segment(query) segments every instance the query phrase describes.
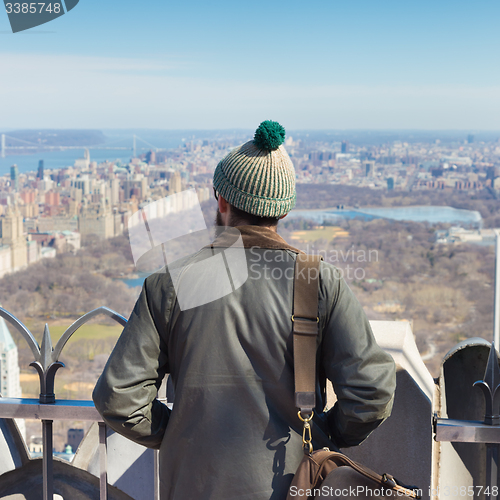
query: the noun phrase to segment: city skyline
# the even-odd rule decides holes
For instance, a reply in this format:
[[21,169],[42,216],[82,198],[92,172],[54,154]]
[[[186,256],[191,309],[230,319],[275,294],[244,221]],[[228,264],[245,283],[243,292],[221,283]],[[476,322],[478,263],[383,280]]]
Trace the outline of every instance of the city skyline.
[[401,4],[392,0],[377,3],[359,0],[350,3],[311,1],[305,10],[299,2],[253,2],[251,8],[221,0],[208,4],[196,0],[173,4],[156,1],[140,7],[130,1],[98,3],[94,0],[82,0],[71,12],[54,21],[25,32],[11,34],[6,12],[0,15],[0,62],[5,78],[0,79],[0,95],[4,95],[0,128],[117,128],[208,129],[253,128],[265,118],[277,119],[290,129],[461,129],[500,130],[500,67],[498,60],[500,36],[495,25],[500,13],[499,3],[487,0],[474,3],[444,0],[438,4],[428,1]]

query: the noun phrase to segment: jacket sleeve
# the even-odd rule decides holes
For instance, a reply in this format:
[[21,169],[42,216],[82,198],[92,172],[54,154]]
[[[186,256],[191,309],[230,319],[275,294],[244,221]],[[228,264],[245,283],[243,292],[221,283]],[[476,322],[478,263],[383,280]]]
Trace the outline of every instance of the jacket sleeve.
[[323,333],[321,356],[322,367],[327,378],[331,381],[337,397],[337,402],[327,414],[327,421],[333,441],[340,447],[354,446],[360,443],[379,425],[390,416],[396,383],[394,359],[377,345],[368,320],[360,304],[335,267],[327,265],[328,270],[336,270],[323,283],[328,287],[325,315],[327,319]]
[[168,367],[168,362],[165,343],[157,328],[151,312],[146,281],[131,315],[93,391],[93,399],[96,407],[108,426],[117,432],[142,445],[152,448],[159,448],[169,419],[170,411],[167,406],[156,399],[157,393]]

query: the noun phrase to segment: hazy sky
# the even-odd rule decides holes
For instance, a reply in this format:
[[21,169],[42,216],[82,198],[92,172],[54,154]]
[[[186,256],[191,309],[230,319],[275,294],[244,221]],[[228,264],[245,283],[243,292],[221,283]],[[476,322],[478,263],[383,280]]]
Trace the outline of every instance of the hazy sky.
[[12,34],[6,12],[0,12],[0,128],[163,128],[167,129],[255,127],[263,119],[279,120],[289,129],[323,128],[430,129],[500,130],[500,0],[320,0],[256,0],[245,2],[183,0],[175,2],[163,0],[82,0],[74,9],[59,19],[25,32]]

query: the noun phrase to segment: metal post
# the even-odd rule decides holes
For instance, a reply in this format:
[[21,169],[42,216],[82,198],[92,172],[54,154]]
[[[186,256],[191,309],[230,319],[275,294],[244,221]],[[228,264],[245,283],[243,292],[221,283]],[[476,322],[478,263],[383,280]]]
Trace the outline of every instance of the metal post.
[[159,450],[154,450],[154,500],[160,500],[160,494],[159,473]]
[[[160,457],[159,450],[154,450],[154,467],[153,471],[154,475],[153,482],[154,480],[154,500],[160,500],[160,481],[159,477],[160,471]],[[157,399],[163,403],[163,404],[167,404],[167,384],[169,380],[172,383],[170,375],[166,375],[162,382],[157,394]],[[165,261],[166,263],[166,255],[164,246],[162,245],[163,252]]]
[[107,500],[107,455],[106,432],[106,424],[102,422],[98,422],[99,430],[99,450],[100,472],[100,500]]
[[490,493],[486,496],[489,498],[495,498],[499,495],[493,495],[493,488],[498,485],[497,479],[498,477],[498,464],[499,448],[498,444],[486,444],[487,452],[486,483],[490,488]]
[[[495,347],[495,341],[491,346],[486,368],[483,380],[475,382],[473,386],[479,386],[483,391],[485,398],[485,413],[484,424],[498,428],[500,425],[500,400],[498,390],[500,387],[500,371],[498,358]],[[491,443],[487,443],[486,482],[490,489],[488,498],[493,498],[492,490],[498,486],[498,467],[499,447],[498,443]]]
[[53,426],[53,420],[42,420],[42,431],[43,453],[43,500],[53,500]]
[[495,272],[495,283],[494,306],[494,333],[493,337],[495,345],[500,346],[500,230],[495,230],[496,238],[496,249]]

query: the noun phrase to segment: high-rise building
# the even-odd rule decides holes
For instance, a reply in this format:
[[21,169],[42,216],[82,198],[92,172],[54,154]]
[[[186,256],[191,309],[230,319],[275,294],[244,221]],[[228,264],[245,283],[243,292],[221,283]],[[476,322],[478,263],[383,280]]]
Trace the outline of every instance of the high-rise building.
[[6,274],[12,272],[11,259],[11,250],[9,246],[0,244],[0,278]]
[[368,177],[374,177],[375,163],[374,161],[368,161],[366,162],[365,163],[365,176]]
[[42,180],[43,180],[44,176],[44,160],[39,160],[37,176],[37,179]]
[[19,189],[19,176],[18,167],[15,163],[12,167],[11,165],[11,175],[12,185],[17,192]]
[[145,177],[140,180],[141,197],[143,200],[146,199],[149,193],[148,192],[149,188],[148,185],[148,181]]
[[349,142],[347,141],[342,141],[341,146],[341,153],[345,154],[348,153],[349,147]]
[[[22,398],[22,391],[20,383],[20,374],[18,358],[18,351],[4,319],[0,317],[0,392],[2,397],[15,398]],[[25,437],[26,433],[25,420],[16,419],[15,421],[22,436]]]
[[36,199],[36,191],[32,189],[25,189],[20,193],[20,197],[23,201],[26,204],[35,203]]
[[175,171],[171,176],[169,182],[169,194],[173,194],[181,192],[182,190],[181,175],[179,171]]
[[12,270],[15,271],[23,268],[27,266],[27,244],[24,235],[23,217],[20,213],[17,207],[13,208],[15,209],[9,208],[7,214],[1,217],[0,218],[0,245],[8,245],[11,250],[11,262]]
[[88,148],[85,148],[84,155],[85,156],[74,161],[74,167],[82,170],[86,171],[89,169],[90,163],[90,154]]
[[105,212],[101,214],[91,213],[84,211],[78,218],[78,229],[81,235],[84,236],[90,234],[94,234],[103,240],[115,236],[114,228],[115,229],[113,213]]
[[45,193],[45,204],[51,206],[58,206],[61,204],[60,199],[60,192],[51,190]]
[[500,176],[500,167],[495,167],[491,166],[486,168],[486,179],[491,181],[489,185],[492,185],[494,180],[498,177]]
[[1,377],[0,384],[0,391],[3,397],[18,398],[22,397],[22,393],[20,383],[17,346],[15,344],[8,328],[3,318],[0,317],[0,373]]
[[151,149],[147,155],[147,162],[151,165],[155,165],[156,163],[156,153],[153,151]]
[[84,437],[84,429],[78,428],[70,428],[67,433],[67,445],[71,446],[73,452],[76,452],[77,449]]
[[474,136],[473,134],[469,134],[467,138],[468,145],[469,144],[475,143],[474,142]]
[[124,200],[129,200],[132,194],[131,193],[134,186],[134,181],[128,178],[123,182],[124,198]]
[[72,186],[82,191],[82,195],[85,196],[91,192],[91,181],[88,176],[89,175],[84,175],[72,181]]
[[33,240],[30,239],[27,243],[27,257],[28,265],[29,265],[37,261],[39,256],[39,245],[37,241]]
[[114,178],[114,179],[109,180],[109,201],[110,205],[117,205],[119,202],[119,196],[120,184],[118,179]]
[[394,178],[391,177],[387,179],[387,189],[389,190],[393,190],[394,188]]

